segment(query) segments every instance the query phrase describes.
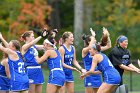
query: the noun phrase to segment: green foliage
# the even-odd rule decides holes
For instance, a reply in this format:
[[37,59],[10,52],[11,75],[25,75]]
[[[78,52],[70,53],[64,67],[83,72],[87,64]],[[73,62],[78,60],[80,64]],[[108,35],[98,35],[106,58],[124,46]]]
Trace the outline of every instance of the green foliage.
[[[19,3],[19,0],[4,0],[0,2],[0,10],[1,8],[0,15],[0,30],[1,32],[8,31],[9,31],[9,26],[11,19],[14,19],[15,19],[15,15],[18,14],[17,8],[19,8],[20,7],[18,3]],[[13,18],[10,19],[11,16]],[[13,12],[16,11],[15,13]]]
[[[87,19],[82,19],[80,20],[84,20],[84,32],[82,33],[90,34],[89,30],[90,29],[86,27],[91,27],[95,30],[97,35],[96,34],[97,41],[99,41],[102,33],[102,27],[104,26],[108,28],[110,35],[112,43],[112,46],[114,46],[116,42],[116,38],[120,35],[122,34],[127,36],[129,40],[129,44],[128,48],[129,48],[132,54],[132,58],[138,58],[138,56],[140,52],[140,41],[139,37],[140,33],[139,34],[140,22],[140,5],[139,7],[140,1],[138,0],[84,0],[84,4],[85,8],[84,9],[88,6],[85,5],[91,4],[93,9],[92,14],[92,23],[88,26],[86,25]],[[61,24],[63,29],[68,28],[68,26],[73,25],[73,10],[73,0],[67,0],[60,4],[60,6]],[[81,42],[80,45],[77,47],[83,47],[83,45]],[[78,56],[78,59],[81,59],[80,55],[76,55]],[[80,49],[79,51],[78,49],[78,54],[79,54]],[[86,16],[85,14],[84,12],[84,16]],[[135,50],[134,48],[135,46]],[[70,12],[67,12],[68,11]],[[73,29],[73,26],[72,27]],[[107,52],[108,54],[108,51]]]
[[[92,23],[88,25],[86,23],[88,20],[84,18],[80,20],[84,20],[84,26],[83,24],[84,32],[82,33],[90,34],[89,29],[89,27],[91,27],[95,30],[97,35],[96,34],[97,41],[99,41],[102,33],[102,28],[103,26],[107,27],[110,33],[112,44],[114,46],[116,39],[120,34],[123,34],[127,36],[129,40],[129,50],[130,48],[132,54],[132,58],[136,58],[140,57],[138,56],[140,52],[140,41],[139,37],[140,35],[139,31],[140,27],[140,8],[139,3],[140,5],[140,0],[83,0],[85,9],[88,9],[86,8],[88,4],[92,5],[92,17],[91,21]],[[3,34],[7,34],[9,35],[4,37],[7,39],[7,37],[11,39],[11,38],[15,38],[15,36],[11,37],[10,33],[11,29],[10,25],[14,22],[17,21],[19,15],[20,15],[21,10],[22,6],[20,5],[20,1],[22,0],[2,0],[2,2],[0,2],[0,10],[1,8],[0,15],[0,30]],[[73,32],[74,26],[74,0],[60,0],[62,1],[58,1],[59,14],[60,18],[60,28],[57,40],[61,37],[63,32],[68,31],[69,31]],[[23,0],[27,3],[31,3],[33,4],[35,0]],[[25,26],[21,25],[17,26],[21,29],[24,28],[28,28]],[[80,45],[75,47],[83,47],[83,45],[81,42]],[[48,16],[47,12],[46,14],[45,12],[45,18],[49,17]],[[57,2],[54,0],[48,0],[51,2]],[[86,15],[86,11],[84,10],[84,16],[87,16]],[[79,56],[78,59],[81,59],[81,55],[77,55]],[[28,18],[33,18],[31,17],[25,16]],[[29,20],[27,21],[31,21],[33,20]],[[21,22],[18,21],[20,24]]]
[[94,19],[93,17],[93,22],[95,25],[108,26],[112,26],[116,31],[120,31],[124,32],[124,34],[128,33],[124,31],[121,31],[127,28],[133,27],[135,24],[139,23],[140,17],[139,19],[140,14],[140,10],[136,10],[135,7],[136,7],[136,3],[133,2],[133,0],[111,0],[113,1],[109,0],[100,0],[102,1],[97,0],[93,0],[93,15]]
[[[110,33],[111,40],[112,42],[113,47],[114,45],[117,37],[122,34],[127,36],[129,40],[129,46],[130,50],[132,53],[132,58],[138,58],[138,55],[135,54],[139,54],[140,50],[139,44],[140,42],[139,38],[140,32],[139,34],[140,18],[140,7],[137,5],[140,3],[139,0],[94,0],[92,1],[93,5],[93,26],[92,26],[98,34],[98,29],[103,26],[107,27]],[[99,37],[96,38],[99,40]],[[99,34],[101,34],[100,32]],[[97,28],[97,31],[96,30]]]
[[73,26],[74,22],[74,0],[65,0],[65,1],[60,3],[59,7],[60,11],[60,15],[61,25],[62,28],[68,28],[69,26]]

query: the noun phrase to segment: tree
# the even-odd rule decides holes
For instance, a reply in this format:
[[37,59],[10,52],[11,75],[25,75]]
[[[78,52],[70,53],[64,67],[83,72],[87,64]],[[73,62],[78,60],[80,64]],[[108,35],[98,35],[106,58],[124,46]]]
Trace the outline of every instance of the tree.
[[4,1],[0,2],[0,11],[1,9],[0,14],[0,31],[6,33],[9,31],[9,25],[11,21],[10,17],[12,17],[12,19],[14,19],[16,14],[19,12],[17,12],[13,14],[14,9],[16,12],[18,7],[19,9],[19,3],[18,5],[19,1],[17,0],[2,0]]
[[34,28],[39,28],[48,27],[48,26],[46,22],[46,16],[49,16],[52,10],[50,6],[48,5],[47,4],[44,0],[33,0],[33,2],[26,2],[25,0],[21,0],[20,3],[21,6],[20,11],[18,16],[17,14],[16,20],[11,20],[10,29],[11,30],[10,33],[13,34],[20,34],[27,30]]
[[[138,55],[138,50],[140,53],[140,48],[138,47],[140,42],[139,38],[138,40],[140,34],[139,33],[140,17],[140,12],[138,4],[140,3],[139,0],[95,0],[89,1],[91,0],[86,0],[84,4],[85,4],[84,9],[89,6],[86,4],[88,4],[92,3],[93,9],[89,9],[92,11],[92,14],[89,13],[89,15],[92,15],[92,19],[91,17],[92,22],[93,23],[89,24],[96,32],[99,36],[101,35],[101,31],[97,31],[100,30],[104,26],[108,28],[111,35],[112,45],[116,44],[115,43],[116,38],[121,34],[126,35],[129,39],[129,48],[132,49],[134,54],[137,53]],[[88,31],[85,33],[89,32],[89,26],[86,24],[89,22],[87,22],[90,18],[90,16],[88,20],[86,19],[88,18],[84,19],[84,25],[83,23],[85,30],[83,31]],[[137,42],[132,42],[136,40],[137,38]],[[135,46],[135,50],[133,49]],[[96,38],[99,39],[99,37]],[[85,12],[84,14],[86,14]]]
[[[75,45],[78,46],[79,50],[78,52],[78,50],[76,51],[80,54],[82,52],[80,51],[81,49],[80,45],[81,43],[80,37],[82,36],[83,30],[83,0],[75,0],[74,6],[75,4],[74,9],[74,31]],[[79,55],[79,57],[80,56],[82,55]]]
[[[91,26],[92,28],[93,22],[92,21],[94,17],[93,16],[93,8],[94,10],[93,1],[91,0],[85,0],[84,3],[84,9],[83,7],[84,11],[84,18],[83,16],[84,20],[83,18],[84,22],[84,26],[83,24],[84,30],[83,32],[85,33],[90,33],[89,29],[90,29]],[[86,31],[87,31],[88,32],[86,32]]]

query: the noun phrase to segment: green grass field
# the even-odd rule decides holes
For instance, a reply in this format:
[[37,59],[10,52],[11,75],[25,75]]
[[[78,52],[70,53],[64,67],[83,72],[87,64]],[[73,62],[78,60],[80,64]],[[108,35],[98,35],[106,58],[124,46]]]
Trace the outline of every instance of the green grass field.
[[[130,93],[140,93],[140,92],[138,92],[136,91],[139,91],[140,91],[140,75],[136,74],[137,73],[132,73],[132,80],[129,78],[131,77],[129,72],[125,72],[124,77],[124,82],[127,86],[128,84],[129,91],[131,86],[130,87],[130,83],[132,83],[132,87],[131,90],[135,91],[137,92],[133,92],[128,92]],[[84,84],[83,80],[80,80],[79,77],[79,73],[75,72],[72,74],[74,74],[75,84],[75,93],[77,92],[78,93],[84,93]],[[45,93],[46,88],[46,84],[48,77],[49,73],[48,68],[45,69],[44,67],[43,71],[45,80],[45,83],[43,85],[43,93]],[[131,81],[133,82],[130,82]]]

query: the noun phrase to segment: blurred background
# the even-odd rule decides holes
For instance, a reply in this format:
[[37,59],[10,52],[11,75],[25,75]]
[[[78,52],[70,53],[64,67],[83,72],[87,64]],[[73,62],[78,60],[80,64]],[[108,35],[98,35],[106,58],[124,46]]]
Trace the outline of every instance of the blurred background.
[[[101,41],[100,40],[102,33],[102,27],[106,27],[109,31],[112,43],[112,46],[114,46],[116,41],[115,41],[118,36],[123,34],[127,36],[129,40],[129,44],[128,47],[131,52],[132,56],[132,61],[137,67],[137,59],[139,58],[140,52],[140,31],[139,33],[140,27],[140,0],[2,0],[0,3],[0,31],[3,35],[6,40],[9,41],[12,39],[20,39],[20,35],[25,31],[30,30],[37,30],[41,31],[44,27],[51,28],[57,28],[59,31],[56,41],[57,39],[58,41],[64,31],[70,31],[74,33],[75,41],[74,45],[75,45],[77,53],[77,58],[82,65],[81,58],[81,51],[83,47],[83,42],[81,38],[82,34],[90,34],[89,28],[92,27],[94,31],[95,29],[97,41]],[[140,75],[134,73],[126,72],[125,77],[124,75],[125,82],[128,86],[129,87],[129,91],[140,91],[140,83],[138,82],[140,79]],[[77,83],[78,89],[76,86],[75,91],[84,91],[83,84],[84,83],[80,84]],[[107,50],[106,53],[107,55],[110,50]],[[38,43],[42,44],[42,40]],[[0,59],[2,55],[2,53],[1,52],[0,55]]]

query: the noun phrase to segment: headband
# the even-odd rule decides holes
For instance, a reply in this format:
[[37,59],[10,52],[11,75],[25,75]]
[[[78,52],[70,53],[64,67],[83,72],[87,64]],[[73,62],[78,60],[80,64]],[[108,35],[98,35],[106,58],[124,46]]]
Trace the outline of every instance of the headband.
[[97,50],[97,48],[95,44],[93,44],[92,47],[93,48],[96,50]]
[[54,45],[47,39],[45,39],[44,42],[50,44],[52,46]]
[[118,43],[122,43],[124,40],[128,40],[129,39],[125,36],[121,36],[118,40]]

